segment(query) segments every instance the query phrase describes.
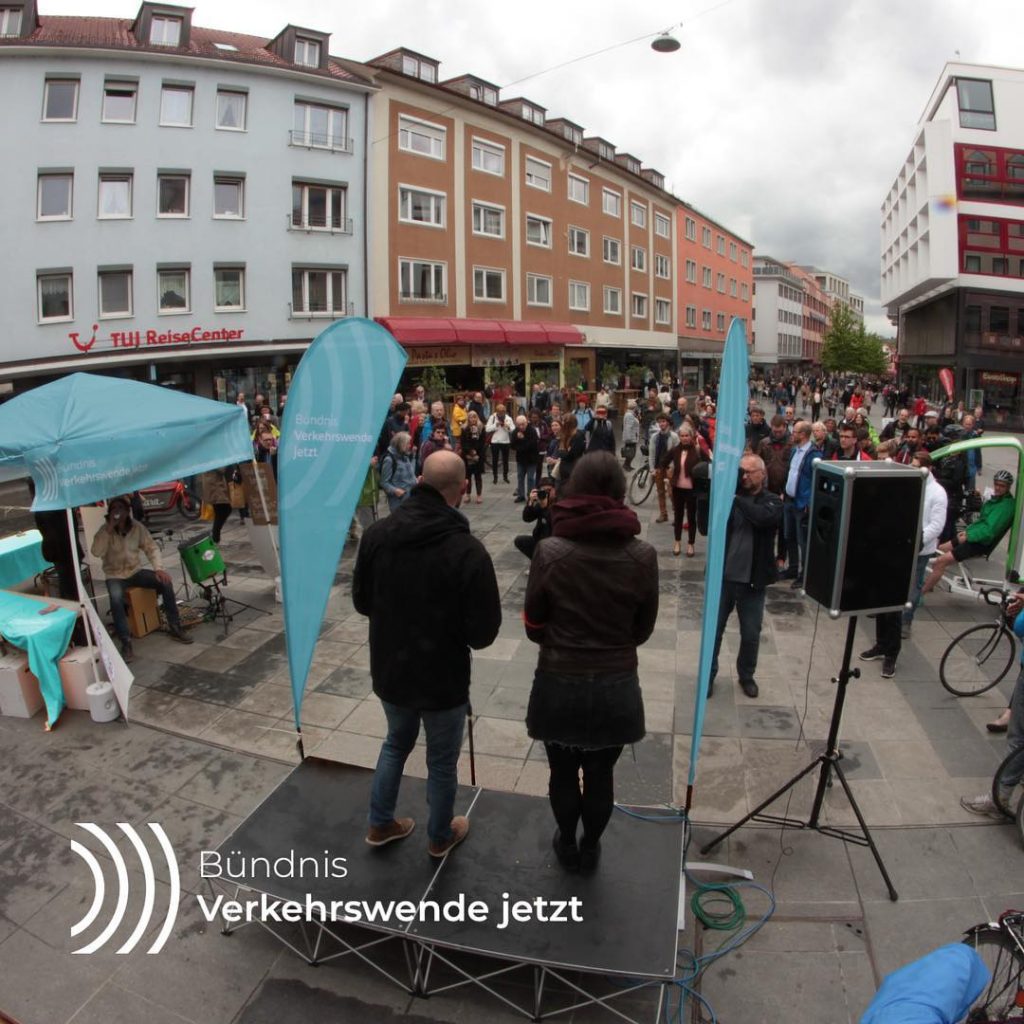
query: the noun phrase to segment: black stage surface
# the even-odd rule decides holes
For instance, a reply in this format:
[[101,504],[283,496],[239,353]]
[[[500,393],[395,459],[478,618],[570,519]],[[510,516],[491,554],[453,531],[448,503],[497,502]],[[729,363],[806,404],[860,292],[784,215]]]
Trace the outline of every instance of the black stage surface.
[[[472,826],[467,840],[440,863],[426,855],[426,782],[407,776],[403,781],[397,814],[416,817],[417,829],[409,838],[375,849],[364,843],[372,771],[309,757],[260,805],[218,849],[223,858],[230,856],[231,883],[287,900],[358,901],[419,901],[482,900],[490,910],[485,922],[360,922],[358,926],[430,947],[457,949],[518,962],[654,981],[672,980],[676,971],[677,921],[682,861],[683,826],[645,822],[616,811],[602,841],[602,857],[591,875],[566,873],[556,861],[551,845],[554,824],[546,798],[460,787],[454,813],[468,814]],[[272,877],[251,868],[253,858],[285,858],[294,852],[294,857],[346,857],[347,877]],[[582,922],[512,921],[502,929],[505,892],[511,901],[580,899]]]

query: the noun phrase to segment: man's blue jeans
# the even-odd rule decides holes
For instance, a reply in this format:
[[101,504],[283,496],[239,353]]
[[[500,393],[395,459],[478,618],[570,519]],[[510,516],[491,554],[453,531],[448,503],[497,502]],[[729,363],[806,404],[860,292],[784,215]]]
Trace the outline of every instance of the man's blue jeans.
[[756,672],[765,601],[765,589],[754,588],[750,584],[723,581],[711,675],[712,683],[717,675],[720,649],[723,635],[730,614],[736,609],[740,630],[740,645],[737,660],[738,680],[753,680]]
[[388,734],[382,744],[372,785],[369,821],[370,826],[383,827],[394,821],[399,790],[405,763],[415,744],[422,720],[427,739],[427,796],[429,807],[427,830],[429,840],[440,844],[451,838],[451,824],[457,787],[457,767],[467,711],[466,704],[439,711],[420,711],[401,707],[381,700],[388,724]]
[[111,610],[116,634],[120,640],[127,641],[132,638],[125,610],[125,591],[129,588],[144,588],[153,590],[162,596],[165,617],[171,630],[181,630],[181,625],[172,583],[161,583],[152,569],[140,569],[127,579],[107,578],[106,583],[110,599]]
[[917,607],[919,606],[928,563],[933,556],[932,554],[919,554],[918,557],[909,600],[911,605],[909,610],[904,610],[902,614],[902,626],[911,626]]
[[[1024,665],[1022,665],[1011,699],[1010,705],[1011,715],[1008,729],[1006,747],[1006,756],[1013,752],[1024,748]],[[1003,786],[1012,790],[1015,785],[1024,781],[1023,777],[1015,771],[1011,774],[1004,775],[1000,781]],[[1024,765],[1024,760],[1019,759],[1013,763],[1017,766]]]
[[807,510],[798,508],[793,500],[786,498],[783,508],[784,514],[783,520],[788,562],[788,568],[793,571],[802,570],[806,554],[808,534]]
[[517,452],[517,482],[516,497],[529,498],[530,491],[537,486],[537,466],[536,461],[525,462]]

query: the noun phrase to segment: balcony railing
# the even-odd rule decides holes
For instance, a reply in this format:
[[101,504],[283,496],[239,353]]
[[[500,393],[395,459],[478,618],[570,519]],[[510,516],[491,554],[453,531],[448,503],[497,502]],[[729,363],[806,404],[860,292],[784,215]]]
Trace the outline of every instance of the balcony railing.
[[291,130],[289,134],[289,143],[293,146],[349,153],[353,152],[353,140],[349,138],[322,133]]
[[301,222],[296,222],[292,214],[286,214],[286,222],[287,230],[313,232],[353,235],[353,220],[349,218],[332,219],[329,221],[325,218],[309,218]]
[[342,310],[312,309],[297,308],[290,302],[288,306],[290,320],[304,319],[337,319],[354,315],[354,303],[348,303]]
[[446,294],[436,293],[432,294],[426,294],[402,291],[399,295],[400,302],[444,305],[448,302]]

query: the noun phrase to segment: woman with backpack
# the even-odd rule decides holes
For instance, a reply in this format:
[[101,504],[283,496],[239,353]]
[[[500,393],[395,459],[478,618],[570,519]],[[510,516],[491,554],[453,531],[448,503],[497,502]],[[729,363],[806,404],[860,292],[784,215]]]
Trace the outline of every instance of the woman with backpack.
[[387,450],[381,458],[379,467],[381,488],[385,493],[390,511],[394,511],[402,502],[416,482],[415,460],[411,448],[411,436],[404,431],[395,434]]

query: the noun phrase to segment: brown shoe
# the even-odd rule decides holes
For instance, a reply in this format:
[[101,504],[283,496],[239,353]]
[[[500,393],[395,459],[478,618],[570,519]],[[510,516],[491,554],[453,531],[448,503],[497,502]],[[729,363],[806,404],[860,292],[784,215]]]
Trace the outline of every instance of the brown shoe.
[[390,824],[383,826],[370,826],[365,839],[366,844],[376,847],[384,846],[391,842],[405,838],[412,833],[415,827],[415,821],[411,818],[400,818],[393,820]]
[[667,514],[659,514],[656,520],[657,523],[662,523],[667,522],[668,519]]
[[452,836],[447,840],[440,843],[430,842],[428,846],[428,852],[431,857],[438,859],[445,857],[449,851],[462,842],[468,834],[469,828],[469,819],[464,816],[455,816],[451,822]]

